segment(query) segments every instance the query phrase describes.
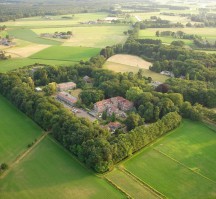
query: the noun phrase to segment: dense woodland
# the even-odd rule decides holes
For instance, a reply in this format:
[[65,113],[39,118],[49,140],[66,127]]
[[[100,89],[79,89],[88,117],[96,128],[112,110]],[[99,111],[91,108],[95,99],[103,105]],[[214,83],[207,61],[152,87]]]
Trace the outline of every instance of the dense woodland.
[[[62,145],[75,155],[89,167],[93,168],[96,172],[104,172],[111,169],[114,164],[129,156],[155,139],[165,133],[177,127],[181,120],[181,116],[173,109],[167,112],[160,120],[147,126],[143,125],[139,126],[135,125],[133,129],[127,133],[122,132],[112,135],[106,130],[102,129],[99,125],[91,123],[85,119],[78,118],[51,97],[47,97],[37,93],[34,90],[34,80],[38,78],[38,74],[33,77],[29,76],[29,70],[23,69],[22,70],[0,75],[0,93],[6,97],[18,107],[23,112],[31,118],[44,129],[51,132],[54,138],[58,140]],[[70,80],[74,80],[75,77],[80,77],[84,75],[92,75],[88,72],[91,72],[93,77],[97,72],[101,73],[101,69],[92,70],[92,67],[88,67],[77,67],[76,69],[68,67],[62,68],[47,67],[37,70],[41,71],[41,75],[45,74],[43,79],[47,79],[47,83],[54,80],[65,81]],[[116,74],[109,71],[104,71],[104,76],[100,76],[107,78],[99,81],[107,81],[113,78]],[[136,120],[137,117],[131,117],[132,120]],[[40,84],[44,84],[43,80]]]

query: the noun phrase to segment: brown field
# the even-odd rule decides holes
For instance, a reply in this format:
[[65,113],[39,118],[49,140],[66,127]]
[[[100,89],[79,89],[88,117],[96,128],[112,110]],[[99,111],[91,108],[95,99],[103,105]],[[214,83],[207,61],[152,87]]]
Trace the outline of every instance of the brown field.
[[[104,65],[104,69],[112,70],[113,71],[118,73],[119,72],[123,73],[127,72],[131,72],[136,73],[138,72],[140,68],[136,66],[132,66],[128,65],[120,64],[107,61]],[[152,71],[148,69],[142,69],[143,71],[144,76],[149,77],[151,77],[154,81],[165,82],[166,79],[168,79],[168,77]]]
[[137,56],[121,54],[116,54],[118,55],[115,55],[111,57],[106,61],[115,63],[119,64],[121,64],[125,65],[132,66],[143,69],[149,69],[149,67],[153,64],[149,62],[144,60],[141,58]]
[[20,57],[25,58],[31,56],[31,55],[36,53],[44,49],[49,47],[49,45],[29,45],[31,46],[22,47],[18,47],[10,48],[6,50],[5,51],[13,57],[15,58]]

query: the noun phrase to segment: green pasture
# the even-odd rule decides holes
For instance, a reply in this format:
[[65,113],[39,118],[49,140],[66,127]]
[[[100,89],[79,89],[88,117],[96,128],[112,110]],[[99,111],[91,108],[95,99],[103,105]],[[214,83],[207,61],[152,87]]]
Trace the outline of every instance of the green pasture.
[[206,198],[213,199],[216,195],[216,177],[215,173],[216,161],[216,132],[201,123],[184,120],[180,127],[161,139],[153,145],[139,153],[129,160],[124,163],[125,168],[140,179],[154,188],[169,198],[181,199],[182,198]]
[[68,31],[72,31],[73,35],[71,39],[65,40],[62,41],[64,46],[82,46],[91,47],[102,48],[107,46],[125,42],[127,38],[128,37],[123,34],[123,32],[128,30],[129,28],[128,26],[124,25],[117,26],[115,25],[111,25],[107,26],[92,26],[74,27],[54,28],[50,28],[32,29],[38,36],[42,33],[54,33],[55,31],[62,32]]
[[47,39],[43,38],[40,38],[39,35],[38,35],[31,30],[29,29],[12,29],[8,31],[8,33],[18,39],[30,42],[39,44],[52,45],[60,45],[61,43],[61,42],[54,40],[53,40],[46,38]]
[[117,169],[116,169],[106,175],[107,178],[113,183],[119,187],[133,198],[141,198],[154,199],[159,198],[156,194],[151,191],[146,187],[135,180],[123,172]]
[[47,48],[29,57],[34,59],[53,60],[57,60],[66,61],[79,62],[80,60],[84,60],[86,61],[88,60],[93,56],[99,55],[100,49],[96,48],[82,47],[78,47],[60,46],[53,46],[48,48]]
[[72,16],[72,13],[71,15],[67,15],[49,16],[51,19],[51,20],[43,18],[39,16],[37,17],[26,18],[20,19],[15,20],[17,21],[12,21],[1,23],[0,24],[5,25],[12,28],[15,27],[30,27],[28,28],[35,27],[39,27],[64,26],[68,26],[79,25],[81,21],[82,22],[94,21],[98,19],[103,19],[107,17],[108,13],[100,12],[96,13],[87,13],[75,14],[73,19],[64,19],[61,17],[66,16]]
[[72,61],[54,60],[36,59],[26,58],[20,59],[22,58],[15,58],[17,59],[1,60],[0,61],[0,72],[2,72],[4,73],[14,69],[20,68],[25,66],[32,65],[36,63],[43,64],[59,66],[71,66],[75,64],[76,63]]
[[[123,73],[127,72],[131,72],[136,73],[138,72],[140,68],[138,67],[126,65],[112,62],[107,61],[104,65],[103,67],[106,69],[111,70],[118,73],[119,72]],[[160,74],[147,69],[143,69],[142,67],[142,69],[144,76],[149,77],[150,77],[155,81],[165,82],[168,78],[167,76],[163,75]]]
[[180,39],[175,38],[171,37],[157,37],[155,34],[158,29],[160,32],[165,31],[172,31],[176,32],[178,31],[182,31],[188,34],[195,34],[203,37],[203,39],[206,39],[211,42],[215,42],[216,40],[216,36],[215,31],[216,33],[216,28],[171,28],[173,29],[167,28],[152,28],[148,29],[145,29],[140,31],[139,34],[139,38],[143,39],[147,38],[152,39],[158,39],[162,40],[162,42],[171,44],[170,43],[175,40],[181,40],[185,42],[185,44],[190,45],[194,44],[192,40]]
[[109,198],[124,198],[123,194],[112,186],[105,180],[95,175],[83,166],[59,145],[55,143],[49,138],[45,138],[40,144],[18,164],[14,167],[4,179],[0,180],[0,188],[1,198],[8,199],[27,199],[32,198],[43,199],[45,198],[60,199],[77,198],[82,199],[90,198],[94,199]]
[[0,143],[0,163],[5,162],[9,164],[16,159],[17,156],[26,150],[27,150],[27,145],[31,143],[37,138],[41,135],[42,131],[36,124],[18,110],[4,98],[0,95],[0,138],[1,136]]

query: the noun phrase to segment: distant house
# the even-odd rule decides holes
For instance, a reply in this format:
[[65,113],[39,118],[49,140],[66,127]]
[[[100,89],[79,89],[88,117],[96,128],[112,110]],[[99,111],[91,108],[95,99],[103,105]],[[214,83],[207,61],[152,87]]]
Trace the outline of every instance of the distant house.
[[36,87],[35,90],[37,92],[42,92],[42,89],[40,87]]
[[67,104],[73,106],[74,106],[77,101],[77,98],[73,96],[66,92],[60,92],[59,94],[58,92],[57,99],[61,101],[62,101]]
[[150,83],[154,88],[155,86],[155,88],[161,84],[163,83],[158,81],[157,81],[153,81]]
[[83,79],[86,83],[92,83],[92,79],[88,76],[84,76]]
[[72,82],[67,82],[65,83],[61,83],[57,85],[57,90],[60,91],[64,91],[76,88],[76,83]]
[[172,77],[174,77],[174,73],[173,73],[170,71],[164,71],[160,72],[160,74]]
[[132,109],[133,107],[133,103],[123,98],[118,96],[119,97],[115,97],[108,99],[97,102],[94,105],[94,111],[98,114],[102,113],[106,110],[108,115],[112,115],[113,113],[120,116],[126,115],[124,113],[124,111],[128,111]]
[[109,131],[114,132],[118,129],[122,128],[122,124],[118,122],[110,122],[107,126]]

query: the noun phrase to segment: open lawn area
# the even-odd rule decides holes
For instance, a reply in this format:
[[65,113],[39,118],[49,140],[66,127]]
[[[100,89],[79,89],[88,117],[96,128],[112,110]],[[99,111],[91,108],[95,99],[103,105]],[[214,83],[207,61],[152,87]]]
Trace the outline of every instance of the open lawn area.
[[205,198],[212,199],[216,197],[216,175],[215,171],[216,163],[216,132],[212,130],[203,124],[198,122],[194,122],[187,120],[183,120],[183,123],[175,130],[162,138],[151,146],[138,153],[132,158],[127,161],[123,164],[126,170],[130,172],[138,178],[169,198],[181,199],[182,198],[189,199]]
[[61,46],[54,46],[47,48],[29,57],[35,59],[54,60],[69,61],[78,62],[81,60],[85,60],[85,61],[89,60],[92,56],[95,56],[99,54],[100,50],[99,48],[80,47],[75,47]]
[[75,27],[55,28],[32,29],[39,37],[41,33],[54,33],[55,31],[62,32],[72,31],[73,35],[70,39],[66,40],[62,40],[64,46],[80,46],[93,47],[102,48],[107,46],[125,42],[127,38],[128,37],[123,34],[123,32],[128,30],[130,28],[129,27],[125,25],[121,25],[117,26],[115,25],[99,26],[94,26],[90,25],[92,26]]
[[[184,33],[191,34],[195,34],[201,36],[205,39],[206,39],[211,42],[215,42],[216,40],[216,36],[215,31],[216,33],[216,28],[171,28],[173,29],[167,28],[152,28],[148,29],[140,30],[139,34],[139,38],[159,39],[162,40],[163,43],[168,43],[169,45],[172,41],[176,40],[180,40],[182,39],[178,39],[171,37],[155,37],[157,36],[155,34],[158,29],[160,32],[169,30],[172,31],[176,32],[179,31],[183,31]],[[186,42],[184,43],[190,46],[193,45],[193,41],[191,40],[187,40],[183,39],[182,41]]]
[[4,162],[8,164],[15,160],[17,156],[27,149],[27,145],[31,143],[37,138],[41,135],[42,131],[35,123],[19,111],[11,104],[4,98],[0,95],[0,138],[1,136],[0,143],[0,163]]
[[61,199],[76,198],[83,199],[90,198],[94,199],[109,198],[125,198],[123,194],[112,186],[105,180],[97,176],[83,166],[59,145],[53,141],[47,136],[40,144],[35,147],[31,153],[26,156],[23,160],[12,169],[6,177],[0,180],[0,188],[1,198],[8,199],[27,199],[31,198],[44,199],[44,198]]
[[28,58],[15,58],[17,59],[1,60],[0,61],[0,72],[7,72],[14,69],[20,68],[26,66],[36,64],[34,63],[45,64],[59,66],[71,66],[75,64],[75,62],[71,61],[53,60],[34,59]]
[[104,65],[103,67],[106,69],[111,70],[115,72],[122,72],[120,73],[128,72],[132,72],[136,73],[140,70],[138,69],[142,69],[143,71],[144,76],[149,77],[150,77],[155,81],[165,82],[166,79],[168,79],[168,77],[164,75],[159,74],[149,70],[149,66],[151,66],[151,63],[144,60],[139,57],[130,55],[126,55],[118,54],[120,55],[115,55],[108,59],[108,60]]

